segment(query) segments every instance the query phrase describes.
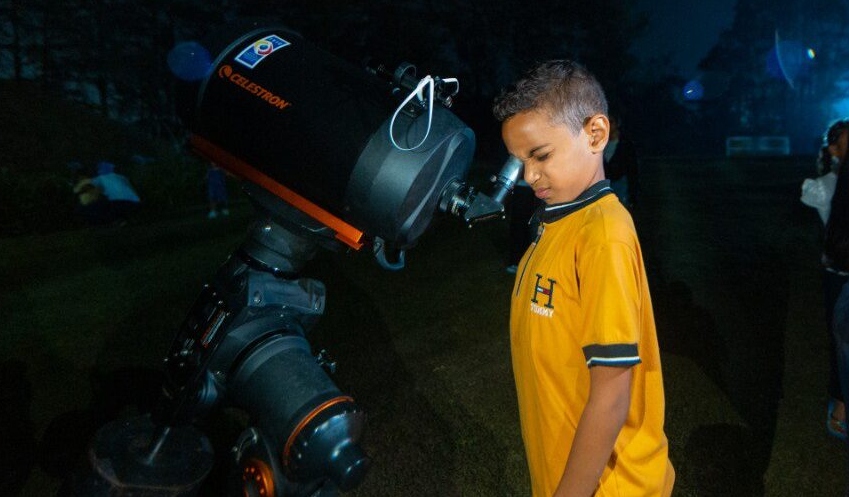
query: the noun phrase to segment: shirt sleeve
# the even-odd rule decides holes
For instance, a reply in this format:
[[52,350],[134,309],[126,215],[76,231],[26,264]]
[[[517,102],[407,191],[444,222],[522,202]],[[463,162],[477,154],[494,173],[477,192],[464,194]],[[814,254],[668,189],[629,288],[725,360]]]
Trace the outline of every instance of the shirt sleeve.
[[624,241],[613,241],[595,245],[585,250],[578,262],[578,271],[581,305],[583,312],[582,348],[588,367],[599,365],[629,367],[640,363],[639,349],[640,311],[640,274],[635,249]]

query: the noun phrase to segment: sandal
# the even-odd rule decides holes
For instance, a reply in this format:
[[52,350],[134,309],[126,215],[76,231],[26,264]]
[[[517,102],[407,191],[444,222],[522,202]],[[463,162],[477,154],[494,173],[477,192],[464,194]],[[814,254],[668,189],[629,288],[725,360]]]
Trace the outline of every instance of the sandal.
[[833,414],[836,402],[834,399],[829,400],[827,413],[828,415],[826,425],[828,433],[837,438],[845,441],[847,438],[847,425],[846,420],[838,420]]

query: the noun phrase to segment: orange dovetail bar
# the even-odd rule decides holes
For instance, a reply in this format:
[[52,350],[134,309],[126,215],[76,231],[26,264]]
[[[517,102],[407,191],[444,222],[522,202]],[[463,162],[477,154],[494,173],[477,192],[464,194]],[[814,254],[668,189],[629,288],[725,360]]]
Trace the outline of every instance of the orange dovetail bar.
[[198,153],[235,174],[253,182],[279,197],[336,232],[336,238],[356,250],[360,249],[363,245],[363,232],[354,227],[300,195],[279,183],[255,168],[200,136],[193,134],[190,138],[190,144]]
[[295,440],[305,426],[324,410],[334,405],[345,402],[349,402],[353,403],[353,397],[343,395],[326,401],[319,405],[315,408],[299,422],[295,429],[291,433],[284,447],[282,455],[282,460],[284,465],[288,465],[289,455]]

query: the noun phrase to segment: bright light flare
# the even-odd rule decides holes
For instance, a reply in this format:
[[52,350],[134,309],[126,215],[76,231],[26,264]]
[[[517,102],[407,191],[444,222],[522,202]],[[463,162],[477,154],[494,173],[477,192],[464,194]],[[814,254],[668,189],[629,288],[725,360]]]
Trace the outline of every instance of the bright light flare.
[[784,79],[792,89],[794,87],[797,80],[806,75],[812,66],[816,54],[813,49],[804,45],[800,42],[795,40],[781,40],[776,29],[774,46],[766,55],[766,70],[769,75],[777,79]]
[[684,86],[682,90],[683,98],[688,101],[697,101],[701,100],[704,96],[704,88],[702,84],[699,80],[689,80]]

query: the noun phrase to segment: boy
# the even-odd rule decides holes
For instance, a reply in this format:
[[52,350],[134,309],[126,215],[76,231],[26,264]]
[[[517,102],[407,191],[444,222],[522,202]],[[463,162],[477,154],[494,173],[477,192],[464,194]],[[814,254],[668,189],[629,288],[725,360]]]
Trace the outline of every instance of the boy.
[[510,154],[524,161],[524,178],[544,203],[537,237],[520,262],[512,295],[510,327],[512,361],[517,391],[521,426],[534,497],[565,496],[668,497],[671,493],[675,473],[668,459],[667,440],[663,430],[664,400],[658,345],[648,286],[639,244],[630,214],[612,193],[603,171],[603,153],[610,130],[606,99],[600,85],[586,69],[571,61],[551,61],[541,64],[494,102],[494,115],[502,124],[502,137]]

